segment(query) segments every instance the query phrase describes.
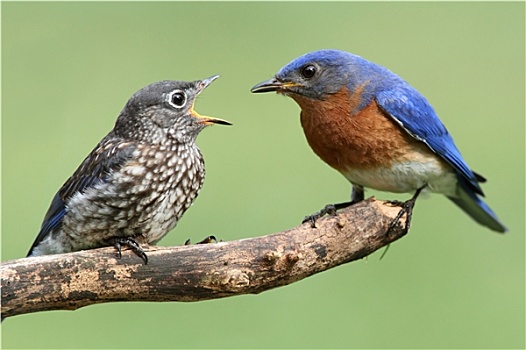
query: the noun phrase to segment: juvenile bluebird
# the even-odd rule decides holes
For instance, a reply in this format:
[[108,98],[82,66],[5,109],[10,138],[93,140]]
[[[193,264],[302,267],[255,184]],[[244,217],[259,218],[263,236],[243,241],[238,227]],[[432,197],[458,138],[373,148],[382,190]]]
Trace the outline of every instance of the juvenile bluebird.
[[203,184],[205,173],[203,157],[195,142],[197,136],[204,127],[213,124],[232,125],[225,120],[201,116],[194,111],[195,98],[219,76],[213,76],[207,79],[190,82],[178,81],[160,81],[147,86],[135,93],[128,101],[118,117],[114,127],[98,144],[56,194],[45,216],[39,233],[28,254],[33,256],[62,253],[113,245],[121,257],[121,245],[128,246],[147,263],[147,257],[139,244],[155,244],[173,228],[197,196]]
[[[329,209],[338,209],[364,199],[364,187],[396,193],[414,192],[413,198],[403,204],[398,220],[403,212],[407,212],[409,222],[412,209],[420,191],[424,189],[445,195],[479,223],[497,232],[503,232],[507,230],[490,208],[481,199],[483,192],[479,184],[486,180],[471,170],[463,159],[452,138],[424,96],[397,75],[385,68],[351,53],[335,50],[320,50],[303,55],[286,65],[271,79],[258,84],[250,90],[255,93],[274,91],[293,98],[301,108],[301,123],[309,145],[320,158],[343,175],[352,185],[351,202],[339,204]],[[324,214],[326,210],[312,216],[311,221]]]

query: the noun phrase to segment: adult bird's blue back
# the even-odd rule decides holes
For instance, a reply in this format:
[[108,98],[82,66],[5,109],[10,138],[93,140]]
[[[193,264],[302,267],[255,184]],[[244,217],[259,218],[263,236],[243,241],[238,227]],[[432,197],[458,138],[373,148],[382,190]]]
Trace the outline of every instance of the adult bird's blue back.
[[444,194],[479,223],[497,232],[503,232],[507,230],[494,213],[482,200],[483,192],[479,184],[486,180],[471,170],[462,157],[451,136],[423,95],[390,70],[350,53],[337,50],[320,50],[303,55],[281,68],[275,77],[254,86],[251,91],[256,93],[273,91],[293,98],[301,108],[301,121],[308,143],[319,157],[346,177],[352,184],[351,204],[364,199],[364,187],[397,193],[414,192],[413,204],[422,189]]

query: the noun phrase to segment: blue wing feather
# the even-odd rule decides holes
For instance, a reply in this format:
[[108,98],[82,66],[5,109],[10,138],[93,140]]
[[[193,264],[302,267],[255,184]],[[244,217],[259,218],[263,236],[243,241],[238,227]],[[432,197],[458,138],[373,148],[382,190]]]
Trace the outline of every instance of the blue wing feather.
[[66,211],[65,205],[62,199],[60,197],[58,192],[54,198],[43,221],[43,223],[40,232],[49,232],[53,230],[59,226]]
[[405,83],[403,88],[398,88],[394,90],[387,90],[379,92],[376,96],[376,101],[380,108],[389,115],[407,131],[410,135],[427,144],[429,148],[453,167],[459,176],[465,179],[470,189],[476,193],[483,195],[482,190],[478,183],[477,177],[464,161],[460,153],[448,131],[439,119],[432,107],[422,95]]
[[86,158],[75,172],[64,184],[55,196],[45,216],[40,230],[28,254],[29,257],[34,249],[41,242],[52,232],[60,227],[63,219],[67,213],[67,203],[70,198],[77,193],[83,193],[88,189],[93,187],[102,182],[107,182],[111,173],[118,170],[121,167],[131,158],[132,154],[136,147],[132,144],[117,140],[107,141],[103,140]]
[[427,144],[430,149],[452,166],[456,172],[459,185],[457,193],[458,197],[448,197],[476,221],[498,232],[504,233],[508,230],[498,219],[494,213],[477,195],[484,195],[479,183],[486,180],[471,170],[464,161],[452,138],[449,133],[425,98],[406,84],[406,89],[384,91],[376,95],[376,101],[382,110],[388,114],[406,130],[410,135]]

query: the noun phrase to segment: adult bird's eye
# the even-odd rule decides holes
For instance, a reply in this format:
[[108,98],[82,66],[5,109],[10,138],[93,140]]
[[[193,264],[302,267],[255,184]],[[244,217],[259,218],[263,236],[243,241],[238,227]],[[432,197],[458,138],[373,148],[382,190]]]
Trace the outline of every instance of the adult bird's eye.
[[313,65],[305,65],[301,70],[301,74],[303,78],[309,79],[313,77],[316,73],[317,70],[315,66]]
[[181,108],[185,106],[186,102],[186,94],[179,90],[175,90],[177,91],[172,92],[169,99],[170,104],[177,108]]

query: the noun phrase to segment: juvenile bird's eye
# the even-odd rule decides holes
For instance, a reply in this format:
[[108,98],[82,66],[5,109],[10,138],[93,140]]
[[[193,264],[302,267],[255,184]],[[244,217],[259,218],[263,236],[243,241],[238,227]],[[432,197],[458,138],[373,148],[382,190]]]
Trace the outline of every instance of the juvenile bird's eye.
[[169,103],[176,108],[181,108],[185,106],[187,100],[186,98],[186,94],[182,91],[178,90],[174,90],[170,95],[169,99]]
[[313,77],[316,73],[317,70],[315,66],[310,64],[305,66],[301,69],[301,74],[304,78],[309,79]]

